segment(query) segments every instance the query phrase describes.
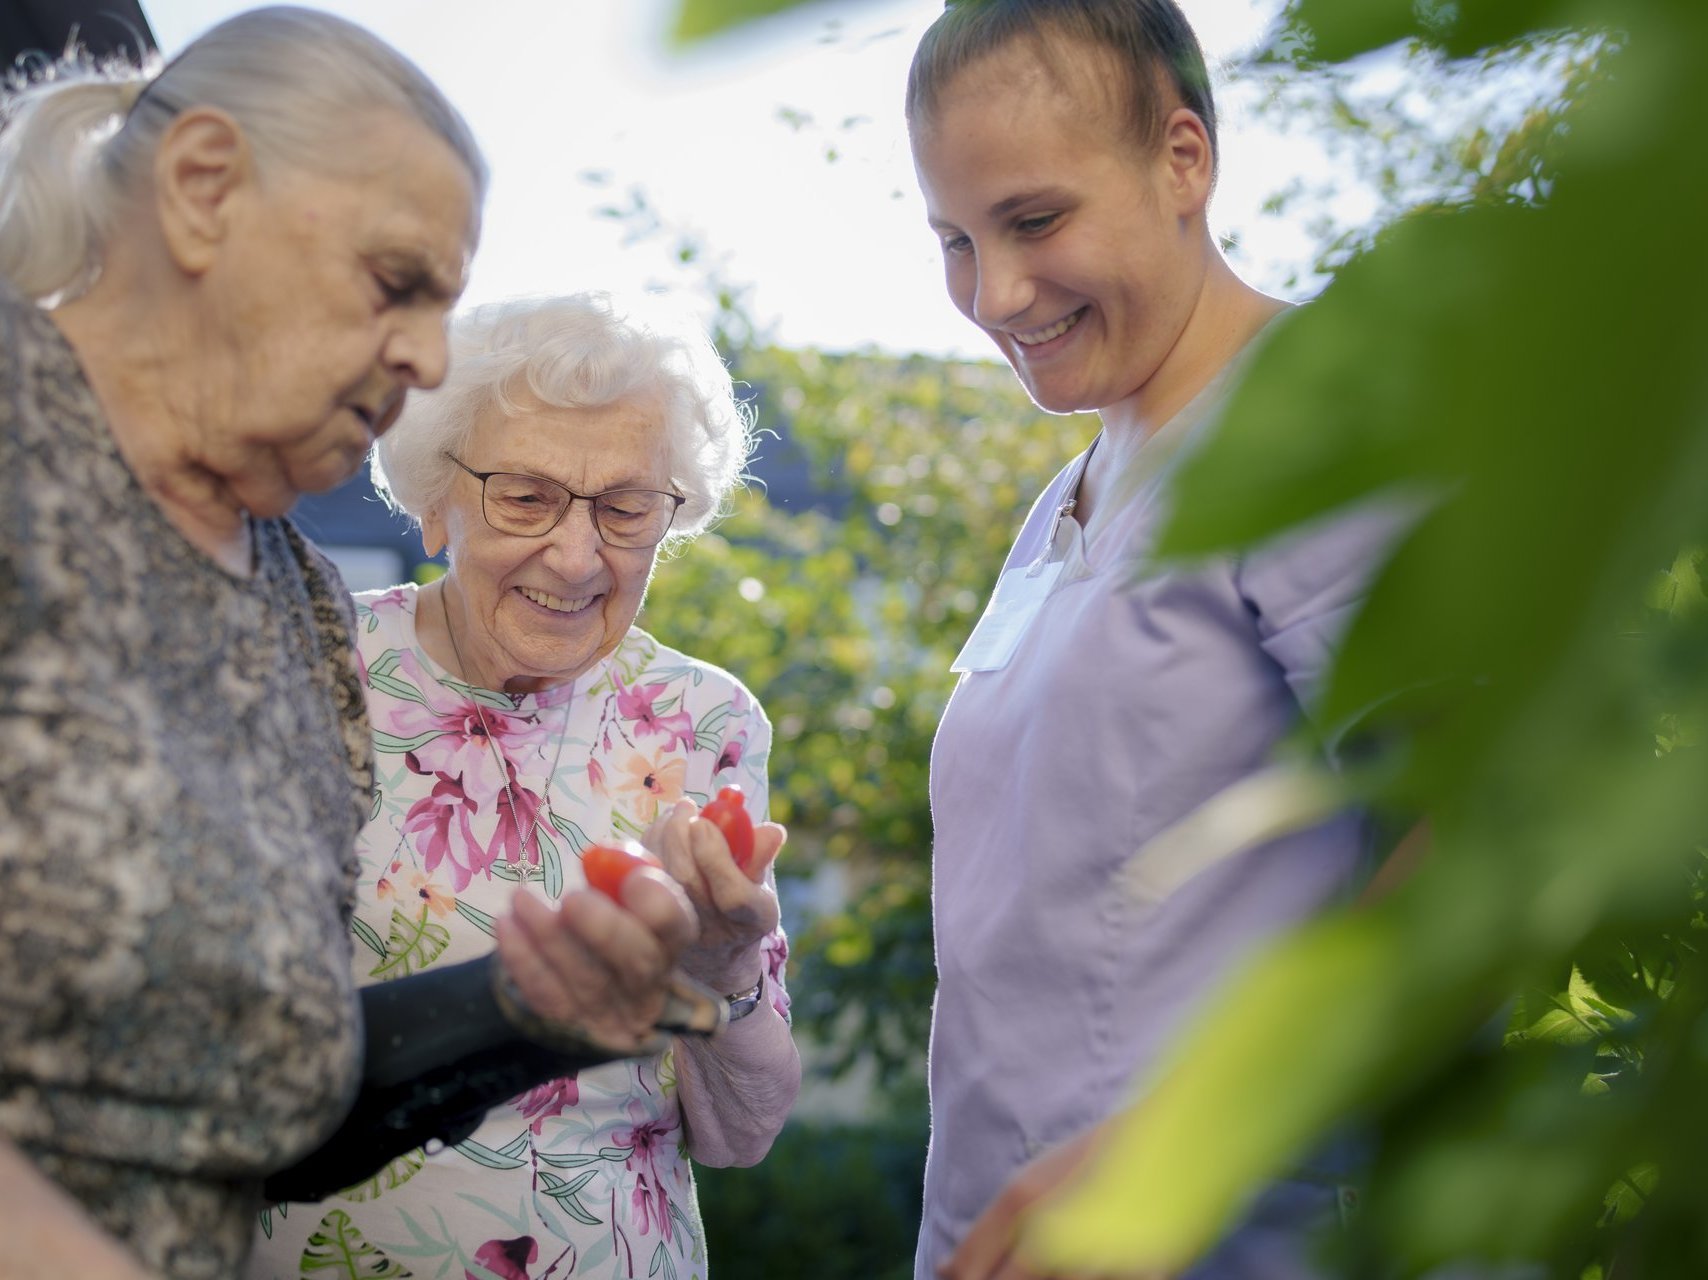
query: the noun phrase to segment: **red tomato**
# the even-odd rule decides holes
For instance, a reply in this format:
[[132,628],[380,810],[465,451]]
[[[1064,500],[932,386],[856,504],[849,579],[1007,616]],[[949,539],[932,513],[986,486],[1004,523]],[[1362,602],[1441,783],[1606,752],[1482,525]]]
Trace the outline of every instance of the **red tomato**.
[[640,846],[631,840],[622,847],[596,844],[589,847],[580,855],[584,876],[589,886],[620,902],[620,893],[623,882],[638,867],[660,865]]
[[701,811],[699,816],[712,822],[720,829],[737,866],[745,871],[752,857],[754,837],[752,821],[745,807],[743,794],[739,786],[728,786],[721,789],[717,794]]

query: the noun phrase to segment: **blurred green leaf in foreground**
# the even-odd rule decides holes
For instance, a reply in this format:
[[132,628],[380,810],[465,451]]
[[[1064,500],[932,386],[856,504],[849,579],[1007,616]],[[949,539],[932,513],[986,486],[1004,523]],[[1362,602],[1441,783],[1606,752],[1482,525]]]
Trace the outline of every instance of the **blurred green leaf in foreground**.
[[[1289,38],[1342,59],[1400,37],[1436,44],[1453,56],[1574,26],[1600,42],[1596,73],[1550,128],[1543,189],[1418,212],[1389,229],[1267,342],[1217,436],[1184,471],[1164,554],[1189,556],[1248,544],[1375,492],[1422,498],[1428,511],[1382,573],[1338,660],[1320,718],[1347,726],[1362,749],[1347,781],[1386,819],[1429,822],[1433,847],[1414,877],[1378,905],[1320,920],[1260,955],[1196,1027],[1155,1090],[1134,1105],[1080,1190],[1033,1221],[1026,1248],[1059,1270],[1118,1273],[1182,1266],[1211,1240],[1254,1190],[1348,1116],[1370,1126],[1377,1148],[1364,1208],[1330,1259],[1348,1276],[1410,1276],[1462,1259],[1531,1262],[1560,1277],[1708,1275],[1708,971],[1701,953],[1702,846],[1708,839],[1708,772],[1699,743],[1708,708],[1708,628],[1698,550],[1708,540],[1708,259],[1695,239],[1707,225],[1708,5],[1698,0],[1459,0],[1299,0]],[[1511,1011],[1508,1036],[1477,1034],[1501,1008]]]

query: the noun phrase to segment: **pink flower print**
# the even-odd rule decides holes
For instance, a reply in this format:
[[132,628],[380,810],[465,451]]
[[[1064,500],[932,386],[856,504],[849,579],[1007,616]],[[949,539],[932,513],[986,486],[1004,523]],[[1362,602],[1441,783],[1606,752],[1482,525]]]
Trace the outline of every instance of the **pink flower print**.
[[791,1002],[782,981],[789,953],[787,937],[780,930],[767,936],[762,943],[763,962],[768,978],[767,989],[770,993],[772,1006],[779,1015],[787,1019],[790,1013]]
[[661,805],[671,804],[682,796],[687,768],[685,759],[651,758],[635,750],[623,766],[615,791],[629,798],[629,803],[638,821],[644,824],[653,822]]
[[696,746],[692,716],[684,710],[660,715],[655,709],[655,700],[668,688],[666,684],[638,685],[625,688],[619,675],[612,675],[617,692],[617,706],[619,717],[633,723],[635,737],[657,734],[666,736],[665,750],[674,750],[680,745],[691,751]]
[[414,837],[415,848],[422,854],[425,871],[430,875],[443,861],[450,863],[453,891],[460,892],[466,888],[474,872],[487,870],[491,857],[476,836],[471,822],[479,803],[464,793],[460,780],[440,773],[431,793],[413,804],[404,817],[403,834]]
[[407,588],[399,586],[386,591],[367,602],[367,607],[376,614],[398,613],[405,611],[405,599],[410,594]]
[[653,703],[667,686],[663,684],[625,686],[620,674],[613,673],[613,682],[617,692],[618,712],[624,719],[635,722],[642,731],[647,731],[653,715]]
[[605,777],[604,768],[597,759],[589,758],[587,765],[587,772],[590,790],[597,795],[605,795]]
[[504,762],[520,763],[537,756],[548,731],[531,716],[480,703],[439,683],[426,672],[412,649],[399,653],[399,672],[422,694],[425,704],[403,699],[390,701],[377,727],[403,740],[437,734],[405,757],[414,772],[461,778],[465,791],[476,800],[482,813],[494,813],[493,802],[502,790],[507,776]]
[[482,1275],[466,1269],[464,1280],[529,1280],[526,1267],[537,1259],[539,1251],[538,1243],[529,1235],[507,1240],[491,1239],[476,1250],[473,1260],[483,1271]]
[[725,742],[718,756],[714,770],[715,773],[721,773],[734,768],[739,764],[746,750],[746,733],[743,731],[738,733]]
[[513,1100],[513,1104],[525,1117],[531,1120],[531,1129],[536,1135],[540,1135],[544,1119],[560,1116],[566,1109],[579,1105],[579,1090],[577,1077],[572,1075],[553,1080],[529,1090]]
[[669,1213],[669,1196],[657,1166],[657,1156],[675,1143],[667,1136],[675,1131],[677,1124],[656,1119],[642,1120],[645,1110],[639,1103],[630,1103],[630,1115],[636,1122],[634,1128],[626,1132],[619,1131],[613,1135],[614,1145],[631,1147],[631,1154],[625,1162],[626,1168],[639,1174],[632,1196],[632,1205],[642,1235],[650,1234],[655,1225],[666,1242],[672,1238],[672,1226]]
[[544,802],[540,795],[520,785],[513,768],[509,772],[509,786],[500,792],[496,800],[497,825],[486,851],[488,866],[502,854],[506,861],[513,864],[523,860],[536,865],[540,862],[537,828]]

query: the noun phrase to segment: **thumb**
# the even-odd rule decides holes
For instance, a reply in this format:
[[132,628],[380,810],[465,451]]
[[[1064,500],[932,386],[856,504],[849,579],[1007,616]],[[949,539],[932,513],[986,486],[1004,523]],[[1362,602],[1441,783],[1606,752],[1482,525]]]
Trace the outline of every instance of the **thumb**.
[[761,883],[785,844],[787,836],[786,829],[778,823],[766,822],[755,825],[753,855],[744,872],[754,883]]

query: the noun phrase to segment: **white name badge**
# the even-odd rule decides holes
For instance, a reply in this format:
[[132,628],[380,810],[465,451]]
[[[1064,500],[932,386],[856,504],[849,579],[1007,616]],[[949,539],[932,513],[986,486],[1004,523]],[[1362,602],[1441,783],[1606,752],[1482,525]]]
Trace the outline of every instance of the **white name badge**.
[[1056,561],[1012,569],[1003,573],[980,620],[949,669],[957,673],[999,670],[1008,664],[1033,618],[1039,610],[1063,568],[1063,562]]

